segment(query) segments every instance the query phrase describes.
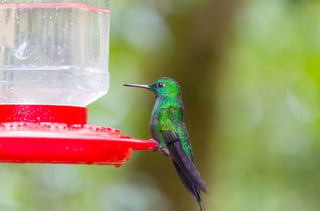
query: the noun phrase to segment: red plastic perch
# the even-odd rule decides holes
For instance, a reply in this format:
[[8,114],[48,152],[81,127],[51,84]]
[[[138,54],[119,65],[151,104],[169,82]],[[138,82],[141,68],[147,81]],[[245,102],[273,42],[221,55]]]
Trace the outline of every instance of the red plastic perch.
[[77,164],[87,164],[110,165],[120,166],[129,160],[133,150],[153,150],[157,146],[156,142],[148,140],[135,139],[129,136],[122,134],[117,129],[87,124],[87,108],[83,107],[44,105],[0,105],[0,162],[23,163],[54,163]]

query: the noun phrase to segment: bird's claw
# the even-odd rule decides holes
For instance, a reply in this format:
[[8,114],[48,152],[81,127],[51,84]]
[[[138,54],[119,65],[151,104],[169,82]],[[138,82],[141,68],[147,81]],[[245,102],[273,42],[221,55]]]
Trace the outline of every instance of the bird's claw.
[[168,157],[172,157],[171,156],[170,152],[168,148],[163,146],[160,142],[157,147],[158,150]]
[[158,150],[166,156],[168,157],[172,157],[171,156],[170,152],[168,148],[163,146],[162,144],[151,138],[151,139],[148,140],[156,141],[157,143],[157,147],[153,150],[156,151]]

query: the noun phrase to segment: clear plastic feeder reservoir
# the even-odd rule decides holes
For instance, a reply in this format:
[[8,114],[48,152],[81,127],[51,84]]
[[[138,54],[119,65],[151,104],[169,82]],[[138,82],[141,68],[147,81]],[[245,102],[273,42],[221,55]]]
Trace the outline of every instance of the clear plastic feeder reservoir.
[[109,56],[109,17],[108,0],[96,0],[92,1],[84,0],[77,1],[57,0],[0,0],[0,104],[19,104],[62,105],[85,106],[107,93],[109,86],[108,60]]
[[117,129],[87,124],[87,105],[107,93],[109,86],[108,60],[109,56],[109,17],[108,0],[59,0],[0,0],[0,162],[29,163],[55,163],[120,165],[127,162],[133,150],[148,150],[155,149],[157,145],[154,141],[139,140],[123,134]]

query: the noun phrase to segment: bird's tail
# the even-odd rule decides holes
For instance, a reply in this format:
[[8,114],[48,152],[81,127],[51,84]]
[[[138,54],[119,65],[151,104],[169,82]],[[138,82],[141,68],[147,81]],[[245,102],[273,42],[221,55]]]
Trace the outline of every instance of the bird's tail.
[[[169,150],[175,166],[180,177],[182,181],[187,181],[191,184],[198,188],[202,191],[206,193],[208,193],[208,191],[206,185],[192,160],[188,157],[183,148],[180,141],[176,141],[168,145]],[[189,190],[191,189],[184,183]]]
[[181,169],[178,164],[173,161],[173,163],[180,178],[182,182],[187,189],[197,201],[200,207],[200,209],[201,211],[205,211],[206,210],[201,198],[200,191],[198,187],[190,181],[191,180],[187,177],[186,176]]
[[200,191],[200,190],[206,193],[208,192],[207,188],[204,181],[202,179],[192,160],[188,157],[183,148],[180,141],[177,141],[167,145],[169,149],[172,159],[173,159],[173,163],[180,178],[184,185],[187,189],[195,198],[199,204],[201,211],[205,211],[205,208],[201,198]]
[[206,211],[204,204],[202,200],[201,200],[199,201],[198,201],[200,208],[201,211]]

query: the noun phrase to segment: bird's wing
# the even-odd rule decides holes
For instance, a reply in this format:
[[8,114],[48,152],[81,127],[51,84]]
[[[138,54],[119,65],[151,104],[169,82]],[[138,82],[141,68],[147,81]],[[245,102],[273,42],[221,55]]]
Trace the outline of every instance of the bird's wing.
[[[201,177],[194,163],[191,161],[182,148],[182,147],[181,143],[177,141],[172,144],[168,145],[168,147],[174,163],[175,163],[175,165],[179,166],[181,171],[179,174],[180,178],[184,181],[183,182],[190,191],[193,191],[194,188],[190,188],[194,186],[189,186],[192,184],[194,185],[204,192],[207,193],[208,191],[205,183]],[[185,177],[181,177],[181,174],[185,175],[183,176]],[[197,199],[196,195],[195,196]]]
[[[183,183],[187,189],[194,197],[198,202],[200,207],[201,211],[205,211],[206,210],[201,197],[200,192],[200,188],[188,178],[177,163],[173,162],[174,166],[175,167],[178,174],[178,175]],[[206,187],[205,188],[206,190]]]
[[182,136],[178,131],[180,126],[177,121],[177,113],[172,112],[178,112],[174,110],[176,109],[168,108],[164,109],[160,112],[161,114],[161,119],[159,127],[162,134],[167,144],[172,158],[175,164],[179,166],[182,172],[178,173],[186,176],[180,179],[186,180],[187,177],[189,181],[184,181],[184,183],[191,192],[192,191],[191,186],[185,184],[191,183],[189,184],[195,184],[200,189],[205,192],[208,192],[205,184],[195,166],[192,160],[192,155],[188,156],[182,144]]
[[191,144],[190,144],[188,132],[186,128],[185,124],[182,118],[182,112],[181,108],[178,108],[174,106],[170,106],[172,107],[161,109],[159,112],[159,119],[161,119],[161,121],[159,121],[159,128],[164,140],[168,144],[172,143],[178,140],[180,141],[184,150],[190,159],[193,161],[193,153]]

